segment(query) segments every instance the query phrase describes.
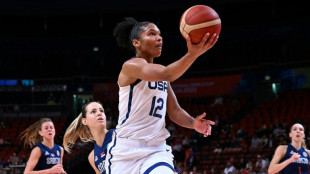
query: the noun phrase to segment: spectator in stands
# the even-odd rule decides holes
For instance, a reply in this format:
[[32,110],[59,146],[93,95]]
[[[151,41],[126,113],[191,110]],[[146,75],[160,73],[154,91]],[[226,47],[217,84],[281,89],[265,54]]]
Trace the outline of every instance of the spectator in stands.
[[213,105],[212,103],[210,106],[213,107],[218,104],[219,105],[223,104],[223,97],[219,95],[214,99]]
[[302,174],[308,174],[309,168],[309,164],[310,156],[309,158],[310,151],[306,148],[304,140],[305,136],[304,129],[303,125],[299,124],[300,123],[296,123],[290,128],[289,137],[291,138],[291,142],[286,145],[279,145],[276,150],[271,162],[269,166],[268,173],[270,174],[279,173],[277,172],[284,173],[296,173],[298,172]]
[[246,162],[244,158],[242,156],[239,160],[239,161],[236,162],[235,167],[237,170],[241,171],[245,169],[246,167]]
[[213,166],[210,170],[210,174],[217,174],[218,173],[214,167]]
[[19,159],[14,151],[11,157],[10,156],[11,164],[16,165],[19,163]]
[[269,133],[268,141],[267,148],[273,148],[274,147],[276,143],[274,137],[272,133]]
[[248,169],[248,170],[252,167],[254,170],[254,165],[252,161],[250,160],[248,160],[246,164],[246,169]]
[[248,170],[246,174],[257,174],[255,171],[254,166],[252,165],[250,165]]
[[215,149],[213,151],[214,153],[219,154],[222,152],[222,149],[220,145],[218,144],[217,144]]
[[268,139],[265,133],[260,139],[259,142],[259,148],[266,148],[268,145]]
[[235,169],[236,171],[235,167],[231,161],[230,160],[226,162],[226,166],[224,170],[224,174],[231,174],[229,173],[234,174],[235,174]]
[[171,135],[176,129],[175,124],[172,122],[170,122],[169,126],[167,127],[169,128],[167,128]]
[[283,135],[279,135],[281,136],[278,136],[278,144],[276,145],[286,145],[287,143],[286,139]]
[[112,141],[112,138],[114,134],[114,129],[107,130],[106,117],[103,106],[100,102],[88,102],[82,107],[82,111],[79,115],[70,125],[67,129],[64,136],[63,141],[63,145],[66,151],[71,152],[71,149],[77,140],[78,138],[84,142],[88,142],[95,141],[94,148],[90,153],[88,157],[89,162],[97,174],[105,174],[106,169],[105,167],[106,155],[101,154],[107,154],[107,148],[108,144]]
[[20,164],[22,165],[26,165],[27,161],[26,155],[24,154],[23,154],[21,159],[20,160]]
[[66,173],[64,169],[62,164],[64,151],[62,147],[54,143],[55,132],[55,128],[53,123],[51,119],[47,118],[42,118],[33,124],[24,131],[22,132],[21,137],[22,141],[24,141],[24,146],[29,145],[32,149],[31,153],[29,158],[24,172],[25,174],[32,173],[35,171],[39,171],[43,173]]
[[195,165],[196,165],[197,161],[196,155],[192,148],[190,148],[192,147],[188,148],[188,154],[189,154],[185,160],[186,164],[186,170],[190,171],[191,169],[192,171]]
[[243,127],[240,127],[237,132],[236,135],[236,136],[238,139],[245,138],[247,136],[246,132],[245,132]]
[[258,148],[260,139],[258,138],[256,134],[254,134],[251,140],[251,143],[250,148],[253,149],[257,149]]
[[182,143],[183,146],[188,148],[189,146],[190,148],[191,143],[191,139],[187,137],[189,136],[185,135],[183,140]]
[[259,154],[258,153],[256,162],[255,166],[255,170],[258,172],[262,172],[264,171],[266,172],[267,165],[267,161],[264,159],[261,158],[263,157]]
[[2,165],[0,165],[0,174],[8,174]]
[[283,129],[283,125],[279,124],[276,122],[275,124],[275,128],[273,129],[273,133],[275,137],[282,136],[286,136],[286,133],[284,127]]
[[262,124],[261,128],[260,128],[256,131],[256,135],[260,138],[265,134],[267,134],[271,131],[268,129],[267,128],[266,124]]

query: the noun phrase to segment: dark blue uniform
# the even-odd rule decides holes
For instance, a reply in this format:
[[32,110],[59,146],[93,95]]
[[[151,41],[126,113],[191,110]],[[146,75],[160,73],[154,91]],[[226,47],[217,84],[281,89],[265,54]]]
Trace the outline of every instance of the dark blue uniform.
[[35,171],[48,169],[52,167],[57,164],[60,164],[61,154],[61,149],[59,145],[55,144],[54,143],[54,147],[51,149],[44,145],[40,142],[35,145],[41,149],[41,155],[39,160],[37,164],[34,169]]
[[283,174],[309,174],[309,155],[303,147],[302,147],[298,150],[294,148],[291,144],[286,145],[288,146],[286,153],[284,157],[280,162],[280,163],[290,158],[294,152],[299,154],[300,155],[299,159],[294,161],[288,165],[278,173]]
[[105,162],[107,150],[107,145],[112,141],[112,137],[114,130],[115,129],[110,129],[105,136],[105,138],[101,147],[99,147],[95,142],[94,147],[94,157],[95,165],[101,174],[106,174],[105,166]]

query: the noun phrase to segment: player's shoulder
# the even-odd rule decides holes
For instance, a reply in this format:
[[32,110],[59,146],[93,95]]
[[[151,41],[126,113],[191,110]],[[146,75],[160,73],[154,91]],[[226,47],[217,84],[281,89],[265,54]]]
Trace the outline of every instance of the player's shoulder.
[[41,156],[41,148],[37,146],[33,147],[33,149],[31,150],[31,154],[37,156]]
[[128,60],[124,63],[126,64],[135,63],[147,63],[147,61],[145,59],[141,58],[132,58]]
[[93,159],[94,157],[94,149],[89,153],[88,158],[89,159]]
[[285,153],[287,151],[288,145],[279,145],[276,149],[276,151]]
[[63,151],[64,153],[64,148],[62,146],[58,145],[62,153]]

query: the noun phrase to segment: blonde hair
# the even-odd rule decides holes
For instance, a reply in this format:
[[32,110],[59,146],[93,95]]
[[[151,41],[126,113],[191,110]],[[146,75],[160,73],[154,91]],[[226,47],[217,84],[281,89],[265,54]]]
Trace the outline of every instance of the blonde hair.
[[[83,142],[90,142],[94,141],[94,139],[88,127],[82,123],[82,119],[85,118],[86,118],[86,108],[90,103],[94,103],[92,102],[88,102],[82,107],[82,111],[79,115],[70,125],[66,130],[63,140],[63,146],[66,151],[70,153],[73,146],[78,138]],[[101,105],[103,105],[99,102],[95,102],[98,103]]]
[[43,141],[43,137],[38,133],[41,128],[42,124],[46,122],[51,122],[53,123],[51,119],[49,118],[41,118],[40,120],[36,122],[31,125],[25,130],[20,134],[21,140],[22,141],[24,141],[24,147],[26,147],[28,145],[32,148],[36,143],[41,142]]

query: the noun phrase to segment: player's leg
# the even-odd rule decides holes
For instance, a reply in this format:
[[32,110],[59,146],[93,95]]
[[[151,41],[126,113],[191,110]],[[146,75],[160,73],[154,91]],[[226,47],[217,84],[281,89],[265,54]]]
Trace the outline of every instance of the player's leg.
[[174,168],[173,159],[173,154],[172,154],[170,146],[167,146],[167,148],[160,151],[152,154],[147,157],[146,158],[143,163],[141,167],[140,174],[163,174],[161,173],[170,174],[175,174],[176,172]]

